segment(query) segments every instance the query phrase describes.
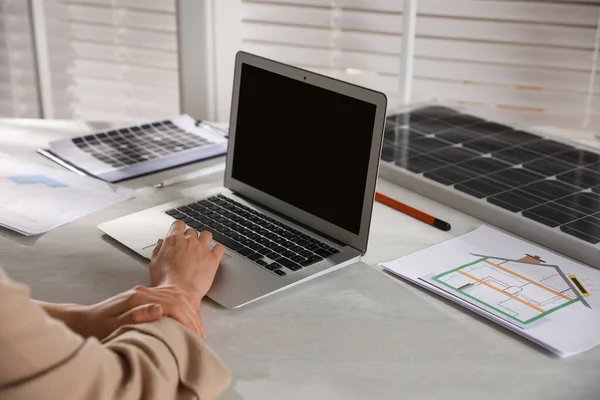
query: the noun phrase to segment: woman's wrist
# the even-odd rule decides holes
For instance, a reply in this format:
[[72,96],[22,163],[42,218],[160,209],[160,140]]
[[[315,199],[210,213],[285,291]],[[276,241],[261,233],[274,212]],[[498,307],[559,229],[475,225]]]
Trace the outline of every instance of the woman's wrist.
[[184,291],[190,297],[194,304],[199,305],[203,296],[200,293],[196,288],[189,284],[173,278],[174,277],[167,276],[160,280],[157,280],[157,282],[151,284],[155,287],[166,286],[176,286],[180,289]]

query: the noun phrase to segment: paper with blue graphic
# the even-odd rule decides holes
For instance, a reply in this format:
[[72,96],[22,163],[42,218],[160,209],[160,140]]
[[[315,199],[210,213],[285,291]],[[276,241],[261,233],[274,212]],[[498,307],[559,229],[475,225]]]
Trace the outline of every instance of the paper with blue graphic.
[[128,189],[89,177],[77,175],[65,170],[5,154],[0,152],[0,225],[26,235],[34,235],[43,233],[112,204],[128,199],[132,196],[132,191]]
[[40,184],[48,186],[53,188],[68,187],[68,185],[42,175],[22,175],[20,176],[15,176],[6,178],[16,183],[21,185],[32,184]]

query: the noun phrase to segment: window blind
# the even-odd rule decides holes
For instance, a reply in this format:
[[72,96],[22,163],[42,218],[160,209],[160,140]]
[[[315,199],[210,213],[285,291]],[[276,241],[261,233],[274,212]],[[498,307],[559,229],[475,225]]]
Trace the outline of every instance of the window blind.
[[[412,102],[440,101],[447,104],[474,108],[481,114],[526,125],[600,128],[599,87],[597,65],[600,7],[596,2],[574,1],[462,0],[418,0],[416,32],[413,92]],[[402,0],[242,0],[241,5],[241,45],[242,49],[386,92],[392,111],[397,105],[399,61],[402,29]]]
[[30,16],[29,2],[21,0],[0,0],[0,117],[39,117],[39,105],[37,83]]
[[179,111],[177,32],[175,9],[175,0],[147,0],[142,2],[134,0],[44,0],[51,74],[52,90],[55,117],[95,120],[129,121],[153,119],[177,115]]

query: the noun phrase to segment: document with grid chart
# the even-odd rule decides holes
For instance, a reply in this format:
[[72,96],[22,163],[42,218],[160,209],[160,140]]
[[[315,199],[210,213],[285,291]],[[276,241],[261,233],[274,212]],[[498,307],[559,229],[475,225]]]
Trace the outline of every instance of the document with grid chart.
[[225,154],[227,149],[226,133],[204,124],[200,125],[188,115],[181,115],[173,118],[141,124],[103,130],[77,137],[50,142],[50,150],[40,152],[65,166],[110,182],[115,182],[201,160]]

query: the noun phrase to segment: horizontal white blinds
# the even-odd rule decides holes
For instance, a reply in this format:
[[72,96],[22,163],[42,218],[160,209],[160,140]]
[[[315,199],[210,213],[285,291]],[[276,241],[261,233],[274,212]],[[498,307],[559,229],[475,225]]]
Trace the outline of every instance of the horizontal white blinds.
[[[600,7],[597,3],[577,1],[419,0],[416,33],[413,102],[437,100],[450,104],[471,107],[483,114],[528,125],[554,125],[582,127],[589,118],[594,126],[600,126],[600,83],[594,63]],[[402,26],[402,0],[244,0],[242,14],[242,43],[245,50],[304,67],[385,92],[392,110],[396,107]]]
[[32,118],[40,116],[36,74],[31,25],[29,13],[29,2],[21,0],[0,0],[0,117],[27,117]]
[[160,118],[179,114],[177,31],[175,11],[175,0],[50,0],[45,2],[52,73],[52,82],[56,117],[96,120],[108,120],[127,121]]

